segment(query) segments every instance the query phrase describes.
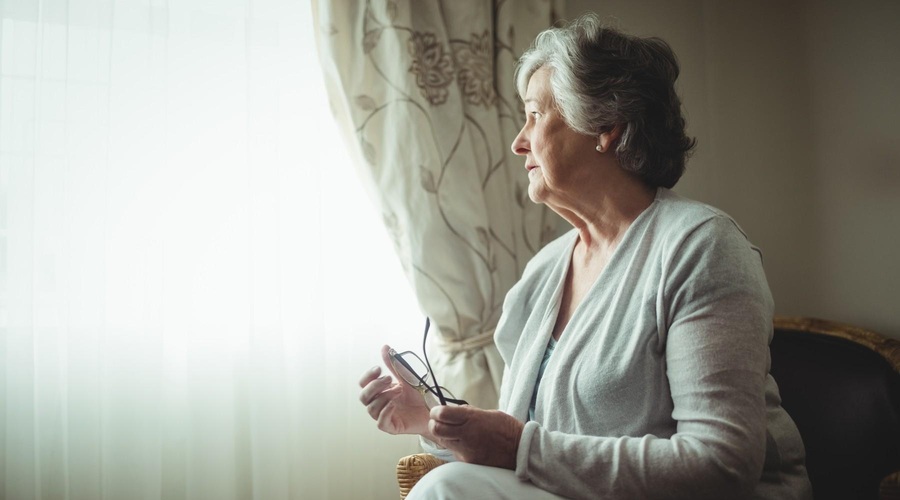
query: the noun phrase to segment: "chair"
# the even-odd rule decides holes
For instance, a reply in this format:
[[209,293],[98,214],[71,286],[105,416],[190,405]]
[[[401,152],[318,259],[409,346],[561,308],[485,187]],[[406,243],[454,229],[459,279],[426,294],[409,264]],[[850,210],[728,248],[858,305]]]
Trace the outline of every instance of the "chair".
[[857,327],[817,319],[776,317],[774,338],[770,346],[772,361],[771,372],[779,387],[783,406],[797,425],[806,449],[806,462],[816,500],[900,498],[900,484],[897,472],[900,468],[900,342]]
[[[808,470],[816,500],[900,499],[900,342],[860,328],[828,321],[808,318],[775,317],[775,332],[770,348],[772,359],[771,373],[778,383],[783,405],[798,427],[806,449]],[[401,459],[396,467],[402,500],[421,477],[444,462],[428,454],[416,454]]]
[[414,485],[427,473],[437,467],[446,463],[446,462],[428,453],[420,453],[411,455],[401,458],[397,465],[397,479],[400,492],[400,499],[404,500]]

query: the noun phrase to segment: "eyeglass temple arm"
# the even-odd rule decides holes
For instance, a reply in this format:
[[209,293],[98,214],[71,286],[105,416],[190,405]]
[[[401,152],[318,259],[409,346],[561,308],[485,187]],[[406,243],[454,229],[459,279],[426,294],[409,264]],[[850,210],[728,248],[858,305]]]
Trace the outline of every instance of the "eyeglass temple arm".
[[427,336],[430,326],[430,318],[426,317],[425,330],[423,336],[423,350],[422,350],[428,370],[434,382],[434,391],[442,406],[446,406],[447,402],[440,388],[440,385],[436,378],[435,372],[433,370],[428,359],[426,344]]

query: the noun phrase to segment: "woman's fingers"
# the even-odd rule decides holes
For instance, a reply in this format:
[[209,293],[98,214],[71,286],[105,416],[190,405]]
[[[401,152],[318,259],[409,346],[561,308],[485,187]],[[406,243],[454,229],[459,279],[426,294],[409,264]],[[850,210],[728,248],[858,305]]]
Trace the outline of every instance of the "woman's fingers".
[[524,424],[505,413],[493,410],[483,410],[467,406],[456,407],[449,406],[432,409],[429,415],[428,428],[439,444],[451,450],[458,459],[466,462],[505,468],[514,470],[516,465],[516,456],[519,442]]
[[433,435],[440,438],[444,441],[457,441],[464,433],[472,431],[464,425],[469,421],[469,415],[468,408],[464,407],[436,406],[430,410],[429,429]]
[[376,365],[371,368],[364,373],[359,381],[359,386],[364,387],[370,382],[375,379],[380,375],[381,371],[381,367]]
[[367,411],[374,420],[378,421],[384,409],[394,398],[388,394],[382,393],[382,397],[378,397],[371,401],[367,406]]
[[[381,414],[385,407],[400,396],[400,392],[397,385],[391,385],[389,375],[382,379],[378,379],[370,385],[372,396],[365,399],[361,395],[360,399],[366,407],[368,413],[374,420],[379,420]],[[383,386],[381,380],[388,380],[387,385]]]
[[[396,366],[392,361],[391,356],[392,348],[388,345],[384,345],[381,352],[382,358],[385,365],[401,386],[401,391],[411,391],[415,392],[414,388],[406,383],[400,383],[404,380],[408,380],[411,378],[408,371],[401,366]],[[400,369],[403,373],[398,372]]]
[[385,390],[390,387],[392,379],[389,375],[385,375],[372,380],[366,384],[360,392],[359,399],[362,404],[368,406],[374,398],[375,398]]
[[391,354],[392,348],[388,345],[384,345],[381,350],[381,354],[383,362],[390,372],[399,380],[401,379],[400,374],[398,374],[395,368],[391,358]]
[[440,423],[451,425],[462,425],[468,421],[473,410],[468,406],[448,406],[436,406],[430,410],[430,418]]
[[[363,373],[358,383],[361,388],[365,388],[371,381],[378,379],[382,372],[381,366],[376,365]],[[394,371],[392,366],[390,353],[391,349],[389,345],[384,345],[381,350],[382,360],[389,370],[396,378],[397,374]]]
[[[379,429],[392,434],[421,434],[427,430],[428,420],[428,407],[416,388],[404,382],[395,374],[391,361],[391,348],[386,345],[381,350],[382,357],[391,372],[383,374],[383,367],[375,366],[364,372],[358,382],[361,388],[358,399],[364,405],[369,416],[375,420]],[[393,378],[390,373],[394,373]]]

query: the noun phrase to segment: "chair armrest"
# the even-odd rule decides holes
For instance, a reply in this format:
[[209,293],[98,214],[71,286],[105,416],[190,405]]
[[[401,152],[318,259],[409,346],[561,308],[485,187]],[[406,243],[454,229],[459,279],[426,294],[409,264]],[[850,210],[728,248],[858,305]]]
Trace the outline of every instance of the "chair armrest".
[[900,470],[889,475],[882,480],[880,484],[880,500],[900,500]]
[[406,456],[400,459],[397,465],[397,479],[400,491],[400,495],[401,500],[405,499],[409,492],[422,477],[434,468],[447,463],[430,454],[424,453]]

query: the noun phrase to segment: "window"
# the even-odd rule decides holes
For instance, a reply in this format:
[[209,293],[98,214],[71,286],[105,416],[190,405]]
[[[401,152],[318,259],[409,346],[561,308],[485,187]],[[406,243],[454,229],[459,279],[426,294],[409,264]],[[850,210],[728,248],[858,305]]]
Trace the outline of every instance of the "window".
[[413,440],[380,436],[356,399],[358,375],[376,362],[383,342],[404,348],[418,341],[422,319],[374,205],[364,193],[330,115],[315,55],[308,4],[286,0],[241,2],[84,0],[64,2],[6,1],[3,6],[0,28],[0,457],[0,497],[19,498],[67,495],[72,498],[274,498],[333,497],[376,498],[396,494],[392,473],[395,458],[414,450]]

